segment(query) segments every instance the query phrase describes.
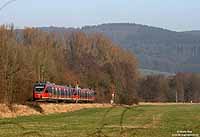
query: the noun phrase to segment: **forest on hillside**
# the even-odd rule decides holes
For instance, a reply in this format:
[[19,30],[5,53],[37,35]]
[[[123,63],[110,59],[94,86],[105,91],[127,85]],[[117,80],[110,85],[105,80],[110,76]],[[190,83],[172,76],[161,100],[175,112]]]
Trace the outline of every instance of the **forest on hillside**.
[[98,32],[103,34],[111,39],[121,47],[129,50],[133,52],[136,56],[140,62],[139,67],[144,69],[157,70],[165,72],[170,72],[174,73],[179,72],[200,72],[200,59],[199,61],[200,53],[200,31],[178,32],[169,30],[161,28],[144,25],[132,23],[109,23],[105,24],[90,26],[86,26],[81,29],[83,32],[90,33],[94,33]]
[[32,96],[32,86],[37,80],[53,82],[57,84],[68,85],[74,85],[75,81],[78,81],[81,87],[93,88],[96,92],[97,102],[106,102],[110,101],[112,92],[116,91],[117,96],[116,97],[117,102],[121,103],[126,102],[132,102],[136,96],[136,81],[138,77],[137,66],[137,61],[135,57],[132,53],[125,51],[118,47],[105,37],[100,34],[88,35],[80,31],[72,32],[67,32],[62,35],[52,32],[46,32],[33,28],[28,28],[21,30],[15,30],[12,25],[4,25],[0,27],[0,97],[0,101],[8,104],[17,102],[21,103],[33,97]]

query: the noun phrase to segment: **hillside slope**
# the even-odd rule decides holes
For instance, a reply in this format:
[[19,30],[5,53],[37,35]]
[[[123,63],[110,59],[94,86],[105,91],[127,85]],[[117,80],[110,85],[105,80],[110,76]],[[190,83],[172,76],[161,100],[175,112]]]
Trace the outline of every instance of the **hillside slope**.
[[112,39],[116,43],[122,47],[126,49],[130,50],[136,54],[140,61],[140,67],[146,69],[158,70],[162,71],[171,72],[185,71],[190,72],[200,72],[200,63],[199,59],[200,55],[200,35],[199,31],[179,32],[172,31],[160,28],[152,27],[144,25],[124,23],[116,23],[112,24],[105,24],[94,26],[87,26],[82,28],[82,31],[89,33],[94,33],[98,32],[102,33]]

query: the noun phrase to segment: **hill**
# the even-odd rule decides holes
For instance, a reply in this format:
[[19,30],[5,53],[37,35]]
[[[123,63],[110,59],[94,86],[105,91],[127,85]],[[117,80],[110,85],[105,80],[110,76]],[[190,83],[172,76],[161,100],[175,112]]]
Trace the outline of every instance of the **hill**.
[[200,55],[200,31],[178,32],[150,26],[137,24],[121,23],[112,23],[110,24],[105,24],[94,26],[87,26],[82,28],[82,31],[89,33],[94,33],[98,32],[102,33],[112,39],[116,43],[122,47],[135,53],[138,58],[140,62],[140,68],[146,69],[157,70],[167,72],[200,72],[200,63],[199,59]]
[[182,33],[189,34],[200,36],[200,30],[195,30],[191,31],[186,31]]

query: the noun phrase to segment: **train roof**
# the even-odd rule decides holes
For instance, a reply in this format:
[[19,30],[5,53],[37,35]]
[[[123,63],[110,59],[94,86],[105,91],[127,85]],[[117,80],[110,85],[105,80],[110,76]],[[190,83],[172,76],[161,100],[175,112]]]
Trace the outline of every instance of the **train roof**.
[[[35,81],[37,82],[33,85],[46,85],[58,88],[68,88],[77,89],[75,87],[71,87],[66,85],[57,85],[54,83],[53,83],[46,81],[41,81],[43,82],[39,81]],[[81,90],[88,91],[89,89],[89,92],[93,92],[95,91],[88,88],[80,88]]]

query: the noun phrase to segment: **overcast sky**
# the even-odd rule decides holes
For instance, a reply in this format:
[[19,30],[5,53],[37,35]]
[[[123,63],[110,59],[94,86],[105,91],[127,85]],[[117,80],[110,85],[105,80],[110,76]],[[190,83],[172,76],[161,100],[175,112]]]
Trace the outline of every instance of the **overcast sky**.
[[[105,23],[127,23],[125,22],[132,23],[143,24],[153,26],[160,27],[177,31],[194,30],[200,30],[200,0],[16,0],[8,5],[4,8],[0,10],[0,24],[8,24],[12,23],[18,28],[22,28],[25,26],[32,26],[36,27],[41,26],[48,26],[71,27],[80,27],[86,25],[93,25]],[[10,0],[0,0],[0,7],[1,7]]]

